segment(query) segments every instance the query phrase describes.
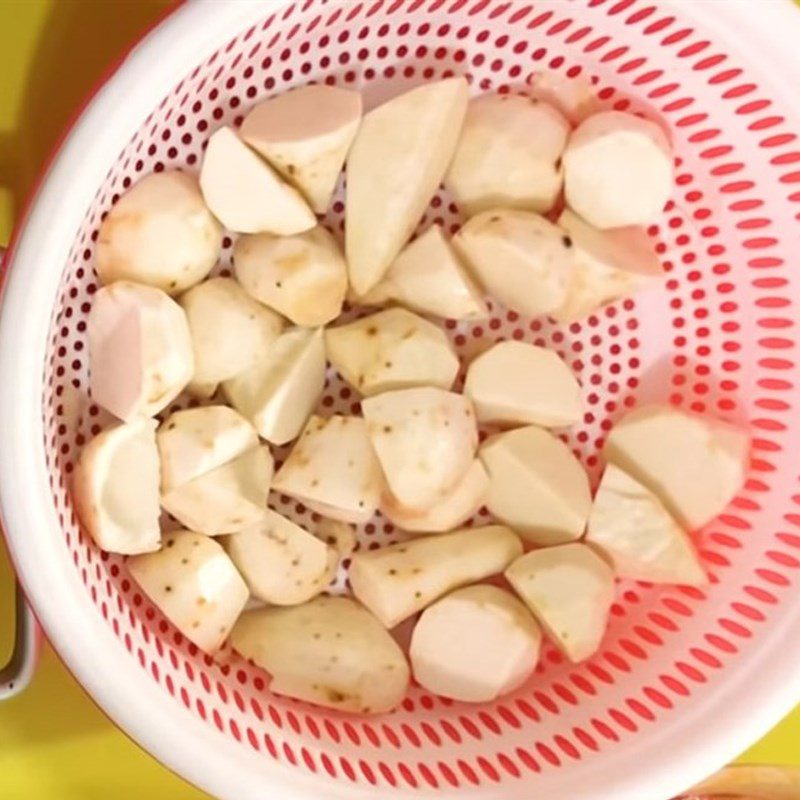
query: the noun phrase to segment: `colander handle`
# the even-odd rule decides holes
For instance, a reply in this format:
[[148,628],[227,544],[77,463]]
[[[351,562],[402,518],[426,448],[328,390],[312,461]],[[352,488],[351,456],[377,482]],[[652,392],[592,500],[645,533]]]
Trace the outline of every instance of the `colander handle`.
[[[20,587],[17,583],[15,609],[15,637],[13,649],[10,659],[5,666],[0,667],[0,701],[15,695],[27,686],[33,675],[38,654],[40,634],[37,623]],[[0,246],[0,271],[1,273],[5,250]]]
[[0,669],[0,701],[10,698],[25,688],[32,678],[36,665],[39,643],[39,634],[38,625],[32,612],[26,601],[21,588],[17,584],[16,593],[15,624],[15,640],[11,657],[7,664]]

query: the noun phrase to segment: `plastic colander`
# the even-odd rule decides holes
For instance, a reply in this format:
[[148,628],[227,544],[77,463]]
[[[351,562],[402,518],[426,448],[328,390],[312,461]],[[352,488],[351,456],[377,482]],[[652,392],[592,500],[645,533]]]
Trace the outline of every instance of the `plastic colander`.
[[[800,14],[788,1],[542,0],[329,0],[234,2],[219,0],[182,6],[133,51],[86,107],[52,163],[12,246],[0,320],[0,498],[5,529],[19,578],[46,634],[86,689],[118,724],[159,759],[206,790],[229,800],[434,796],[511,799],[662,800],[711,772],[754,740],[800,699],[800,323],[800,140],[800,99],[798,95]],[[223,123],[237,125],[254,101],[293,86],[317,80],[362,89],[368,107],[423,81],[464,73],[475,91],[515,91],[538,69],[590,77],[605,107],[644,112],[669,128],[677,157],[674,197],[650,234],[668,272],[662,285],[564,328],[493,306],[490,320],[445,326],[465,356],[481,341],[510,337],[550,346],[565,358],[583,383],[587,413],[569,438],[595,479],[604,437],[615,419],[638,402],[656,399],[749,424],[755,441],[745,487],[724,513],[697,536],[712,585],[704,590],[621,582],[602,649],[589,661],[572,666],[548,646],[533,679],[512,695],[478,707],[447,701],[414,686],[398,711],[381,717],[349,717],[270,694],[266,675],[229,652],[220,664],[200,654],[130,581],[124,558],[100,552],[78,527],[69,491],[70,474],[82,445],[108,421],[87,396],[86,318],[97,283],[92,264],[99,224],[118,197],[141,176],[166,168],[197,170],[208,135]],[[332,376],[321,404],[325,412],[356,410],[358,397]],[[459,218],[446,195],[439,194],[424,219],[455,229]],[[397,534],[378,517],[361,530],[361,547],[374,547]],[[287,498],[272,497],[277,507],[302,523],[308,512]],[[340,191],[326,221],[340,233],[344,198]],[[225,239],[221,268],[228,266],[232,240]]]

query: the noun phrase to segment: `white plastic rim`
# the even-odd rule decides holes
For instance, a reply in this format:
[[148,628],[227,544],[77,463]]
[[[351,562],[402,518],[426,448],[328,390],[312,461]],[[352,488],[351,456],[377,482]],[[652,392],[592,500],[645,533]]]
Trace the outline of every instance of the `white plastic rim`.
[[[42,362],[61,270],[82,218],[106,172],[144,117],[195,64],[254,20],[286,4],[278,0],[198,0],[179,9],[138,46],[86,108],[55,159],[18,236],[0,308],[0,507],[17,573],[49,639],[78,680],[114,722],[165,765],[221,799],[254,800],[274,794],[284,800],[316,800],[321,792],[318,778],[241,749],[182,709],[164,706],[162,693],[131,660],[117,658],[118,643],[94,610],[89,597],[62,557],[56,557],[62,532],[52,506],[43,449]],[[724,684],[680,718],[596,761],[576,763],[560,776],[558,792],[535,790],[549,800],[659,800],[678,793],[726,763],[764,733],[800,699],[800,597],[764,637],[760,653],[728,670]],[[800,70],[794,48],[800,39],[800,15],[787,0],[760,0],[757,15],[745,0],[671,0],[680,16],[716,31],[792,108],[800,108],[796,91]],[[528,798],[533,780],[469,792],[482,798]],[[342,782],[324,784],[328,798],[375,797],[375,790]],[[408,796],[451,796],[457,790],[419,790]],[[782,78],[777,83],[769,65],[778,65]]]
[[[8,662],[4,665],[0,665],[0,702],[13,697],[24,690],[30,682],[34,674],[38,656],[39,632],[36,621],[19,584],[16,584],[14,605],[14,637]],[[5,256],[5,248],[0,245],[0,279],[2,279]]]

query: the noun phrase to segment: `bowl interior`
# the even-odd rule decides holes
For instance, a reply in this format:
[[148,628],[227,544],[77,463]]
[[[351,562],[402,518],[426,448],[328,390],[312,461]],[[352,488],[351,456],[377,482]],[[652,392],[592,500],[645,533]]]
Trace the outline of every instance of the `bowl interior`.
[[[720,689],[756,650],[772,624],[798,611],[789,601],[796,584],[800,539],[796,458],[799,425],[790,418],[797,368],[792,354],[799,340],[792,312],[798,288],[784,231],[791,229],[800,193],[791,193],[800,156],[788,113],[708,31],[697,30],[654,5],[637,2],[506,2],[443,0],[340,2],[305,0],[252,24],[181,80],[134,132],[86,212],[63,274],[44,367],[46,388],[42,403],[52,498],[63,528],[63,541],[96,612],[115,634],[120,659],[133,659],[164,694],[164,702],[264,758],[344,781],[390,789],[457,787],[488,791],[538,772],[556,777],[577,762],[599,762],[620,747],[654,735]],[[264,673],[228,652],[218,663],[204,656],[167,622],[128,577],[124,558],[99,552],[77,525],[69,493],[70,474],[82,446],[110,420],[87,398],[86,318],[98,283],[92,267],[99,222],[123,191],[148,172],[176,168],[197,171],[207,136],[221,124],[238,125],[253,102],[310,80],[360,88],[368,107],[423,81],[464,73],[475,91],[518,91],[537,69],[590,77],[605,107],[645,113],[669,127],[676,152],[676,190],[660,222],[648,230],[668,272],[664,284],[569,326],[528,318],[493,303],[491,319],[476,324],[444,323],[459,353],[466,358],[491,341],[512,337],[551,347],[564,357],[582,381],[587,413],[568,439],[596,480],[604,436],[623,411],[646,400],[660,400],[750,424],[756,443],[746,485],[724,514],[696,536],[712,584],[705,590],[620,582],[608,633],[600,651],[589,662],[571,666],[549,645],[533,678],[513,695],[474,707],[444,700],[415,687],[397,712],[378,718],[352,718],[273,696]],[[358,411],[358,396],[331,371],[321,407],[325,413]],[[440,191],[420,225],[438,222],[455,232],[459,211]],[[378,517],[360,529],[360,547],[375,547],[399,536],[390,524]],[[288,498],[272,495],[273,506],[303,524],[310,512]],[[341,186],[325,224],[341,235],[344,192]],[[219,271],[229,270],[233,238],[225,239]],[[169,412],[189,403],[180,397]]]

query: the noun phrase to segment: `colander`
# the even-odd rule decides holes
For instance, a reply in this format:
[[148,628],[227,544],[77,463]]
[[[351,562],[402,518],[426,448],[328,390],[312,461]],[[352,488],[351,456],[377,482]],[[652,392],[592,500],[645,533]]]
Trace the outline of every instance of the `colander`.
[[[258,2],[211,0],[182,6],[135,48],[84,110],[55,157],[12,246],[0,317],[0,492],[4,525],[19,579],[49,639],[89,693],[121,727],[163,762],[207,791],[231,800],[433,796],[513,800],[662,800],[712,772],[762,734],[800,698],[800,376],[798,310],[800,234],[799,12],[786,0],[535,0],[265,0]],[[418,83],[452,74],[466,74],[474,91],[517,91],[539,69],[590,77],[604,106],[641,112],[665,123],[674,141],[677,174],[672,201],[650,233],[668,271],[664,284],[564,328],[493,305],[490,320],[445,326],[464,356],[482,340],[523,339],[557,349],[582,380],[588,412],[569,439],[596,480],[603,439],[615,419],[636,403],[656,399],[749,424],[755,442],[746,484],[727,510],[697,536],[711,583],[707,590],[621,582],[603,647],[590,661],[573,666],[548,647],[533,679],[509,697],[479,707],[454,703],[413,688],[400,709],[383,717],[349,717],[270,694],[265,674],[230,653],[215,663],[177,632],[131,581],[123,558],[98,551],[77,525],[69,491],[70,475],[81,446],[108,421],[87,396],[86,318],[97,284],[92,265],[99,223],[120,194],[144,174],[170,168],[197,170],[208,135],[223,123],[237,125],[254,101],[293,86],[316,80],[363,89],[367,107]],[[357,409],[357,396],[331,376],[321,407],[331,412]],[[456,207],[440,192],[422,222],[458,226]],[[361,547],[373,547],[398,535],[378,517],[360,530]],[[344,195],[339,192],[326,222],[341,233]],[[275,506],[303,523],[308,511],[276,495]],[[228,268],[232,241],[225,239],[221,269]]]

